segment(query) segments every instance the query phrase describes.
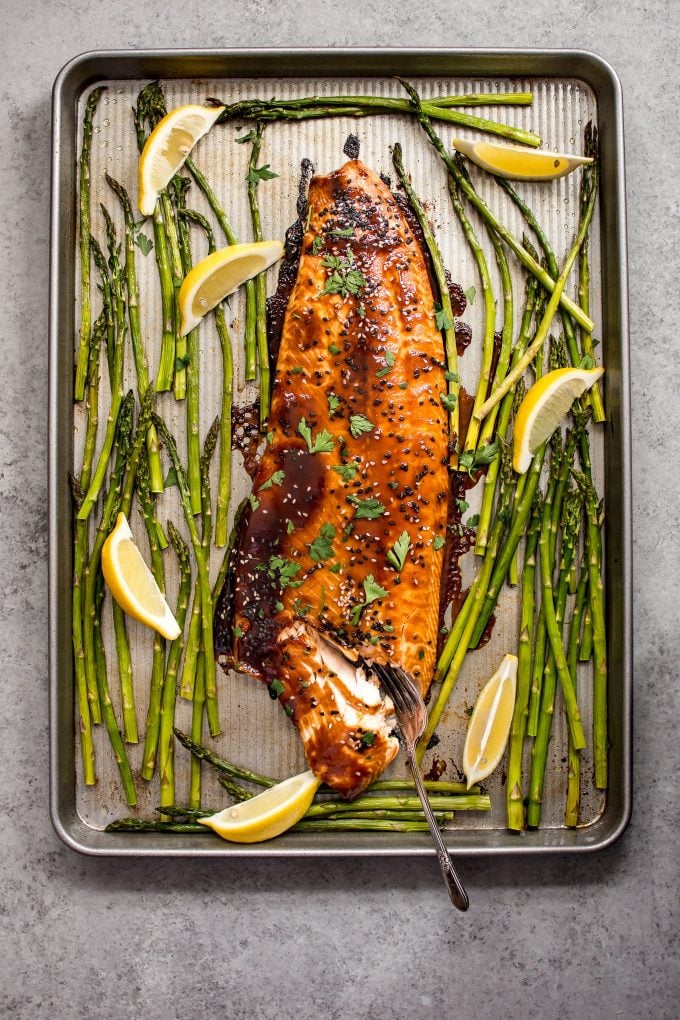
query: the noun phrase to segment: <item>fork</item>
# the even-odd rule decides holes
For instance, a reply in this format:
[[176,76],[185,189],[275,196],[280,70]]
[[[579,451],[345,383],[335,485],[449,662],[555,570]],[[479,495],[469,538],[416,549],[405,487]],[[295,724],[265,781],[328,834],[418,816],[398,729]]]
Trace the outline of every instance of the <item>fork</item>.
[[376,675],[385,691],[393,702],[402,742],[435,847],[443,878],[450,898],[454,906],[462,912],[469,908],[469,898],[456,872],[431,808],[415,756],[416,743],[425,729],[427,714],[421,695],[412,678],[400,667],[371,662],[365,666]]

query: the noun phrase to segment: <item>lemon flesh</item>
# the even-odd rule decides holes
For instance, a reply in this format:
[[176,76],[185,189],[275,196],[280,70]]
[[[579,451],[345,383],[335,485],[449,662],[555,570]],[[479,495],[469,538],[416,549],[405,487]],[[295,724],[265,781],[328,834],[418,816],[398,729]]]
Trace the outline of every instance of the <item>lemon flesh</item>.
[[465,155],[488,172],[508,179],[534,181],[545,181],[560,178],[582,165],[592,162],[592,158],[550,152],[546,150],[530,149],[521,146],[503,145],[482,141],[470,141],[455,138],[453,142],[454,148]]
[[116,525],[103,546],[101,563],[103,575],[113,597],[126,614],[152,628],[169,640],[179,637],[180,629],[150,570],[136,545],[124,514],[119,513]]
[[463,755],[463,768],[467,781],[468,789],[474,784],[486,778],[495,770],[503,755],[509,736],[515,702],[517,665],[518,661],[515,655],[507,654],[496,672],[485,685],[478,698],[468,725]]
[[182,166],[195,145],[210,129],[223,111],[224,107],[206,107],[192,104],[176,108],[161,119],[147,139],[139,161],[139,189],[138,204],[140,212],[146,216],[152,215],[159,192],[163,190]]
[[178,300],[181,316],[180,335],[184,336],[199,323],[205,314],[214,308],[225,298],[236,291],[246,281],[258,275],[283,257],[284,251],[283,245],[277,241],[263,241],[228,246],[207,256],[188,273],[181,286]]
[[549,439],[576,400],[599,380],[604,372],[602,368],[587,369],[565,368],[549,372],[531,387],[520,404],[515,420],[513,443],[513,469],[521,474],[528,470],[534,453],[542,443]]
[[249,800],[235,804],[209,817],[199,819],[200,823],[210,828],[225,840],[241,843],[253,843],[275,838],[297,823],[306,813],[321,782],[310,770],[281,782]]

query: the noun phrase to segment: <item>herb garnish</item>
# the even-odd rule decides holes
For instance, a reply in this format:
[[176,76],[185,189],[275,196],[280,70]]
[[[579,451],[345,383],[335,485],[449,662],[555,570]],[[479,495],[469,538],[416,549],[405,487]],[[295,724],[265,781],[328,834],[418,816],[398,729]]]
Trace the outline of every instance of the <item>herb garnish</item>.
[[312,245],[312,255],[317,256],[324,245],[324,239],[318,236],[313,239]]
[[257,510],[260,504],[256,496],[251,492],[248,497],[251,508],[253,511]]
[[488,465],[495,459],[499,452],[499,445],[496,441],[481,447],[474,451],[466,451],[459,456],[459,467],[471,474],[480,467]]
[[371,747],[374,743],[376,736],[375,732],[367,731],[362,734],[361,738],[361,742],[362,746],[367,747]]
[[379,585],[375,580],[373,574],[369,574],[363,581],[364,595],[364,602],[358,605],[354,606],[351,612],[351,621],[352,625],[357,626],[361,615],[364,609],[369,605],[376,600],[384,597],[388,594],[386,590]]
[[395,356],[393,352],[389,350],[385,350],[385,355],[386,367],[379,370],[376,375],[379,379],[389,374],[395,363]]
[[301,565],[290,561],[280,556],[271,556],[266,566],[267,574],[273,580],[278,580],[281,590],[287,587],[294,588],[298,587],[304,582],[301,580],[294,580],[295,576],[301,570]]
[[327,395],[327,399],[330,416],[332,417],[335,412],[339,407],[341,403],[340,398],[330,391]]
[[439,331],[454,328],[454,321],[447,311],[439,304],[435,304],[434,309],[435,313],[436,327]]
[[476,293],[476,287],[472,286],[464,291],[465,296],[468,304],[471,306],[473,305]]
[[249,171],[246,177],[247,183],[256,185],[262,180],[269,180],[280,177],[278,174],[270,170],[270,164],[266,164],[259,168],[254,168]]
[[320,294],[340,294],[343,298],[349,295],[358,296],[362,293],[366,286],[367,281],[362,272],[355,268],[355,260],[352,252],[349,249],[346,256],[340,256],[324,255],[322,259],[322,265],[331,271]]
[[262,491],[270,488],[273,486],[281,486],[282,483],[285,477],[285,472],[282,470],[277,470],[260,486],[258,491]]
[[433,543],[433,547],[435,551],[437,551],[442,548],[443,548],[447,541],[441,536],[435,536]]
[[326,232],[330,235],[329,236],[341,238],[349,238],[354,236],[355,232],[353,227],[346,227],[348,228],[337,229],[333,229]]
[[440,393],[440,400],[443,407],[448,411],[454,411],[457,403],[457,396],[454,394],[444,393]]
[[312,430],[307,424],[304,416],[300,421],[298,427],[299,434],[305,439],[310,453],[315,453],[332,452],[335,440],[332,434],[325,430],[321,430],[317,435],[315,439],[312,439]]
[[367,418],[362,414],[350,415],[349,421],[350,425],[350,432],[353,438],[358,438],[361,434],[373,431],[376,426]]
[[269,686],[270,692],[276,697],[285,692],[285,686],[280,679],[276,678],[272,682]]
[[403,531],[394,544],[393,548],[387,552],[387,561],[399,572],[403,569],[408,551],[410,547],[410,537],[407,531]]
[[355,516],[357,520],[365,519],[372,520],[379,518],[385,511],[385,506],[375,498],[371,497],[366,499],[362,499],[354,495],[351,495],[346,498],[355,507],[356,511]]
[[318,537],[314,539],[308,548],[311,557],[314,562],[319,562],[327,560],[333,556],[332,540],[336,535],[336,530],[334,526],[327,523],[322,526]]
[[328,350],[332,355],[336,356],[341,353],[341,349],[335,344],[331,343],[328,348]]
[[337,465],[333,465],[332,469],[340,475],[345,482],[352,480],[357,475],[358,467],[355,463],[351,462],[350,463]]

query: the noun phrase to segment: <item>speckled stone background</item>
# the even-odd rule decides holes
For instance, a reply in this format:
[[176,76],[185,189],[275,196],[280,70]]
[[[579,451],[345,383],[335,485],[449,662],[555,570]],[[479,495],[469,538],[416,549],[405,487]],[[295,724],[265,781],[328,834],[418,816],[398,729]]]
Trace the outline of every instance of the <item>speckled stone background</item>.
[[[678,807],[678,516],[680,494],[677,392],[679,227],[677,109],[680,8],[669,0],[622,5],[618,0],[576,0],[557,6],[544,0],[516,0],[515,4],[431,1],[427,5],[373,0],[261,0],[215,3],[121,0],[107,5],[88,0],[36,0],[31,6],[2,0],[0,271],[3,398],[0,404],[0,458],[2,598],[0,677],[0,1015],[9,1017],[284,1018],[405,1017],[512,1018],[674,1018],[680,1014]],[[467,917],[453,913],[432,860],[204,863],[107,861],[81,858],[62,846],[51,827],[47,809],[46,502],[47,316],[50,88],[59,68],[76,53],[95,48],[258,46],[391,45],[585,47],[611,61],[623,80],[626,114],[631,292],[635,507],[635,811],[631,827],[616,847],[595,857],[460,862],[473,905]]]

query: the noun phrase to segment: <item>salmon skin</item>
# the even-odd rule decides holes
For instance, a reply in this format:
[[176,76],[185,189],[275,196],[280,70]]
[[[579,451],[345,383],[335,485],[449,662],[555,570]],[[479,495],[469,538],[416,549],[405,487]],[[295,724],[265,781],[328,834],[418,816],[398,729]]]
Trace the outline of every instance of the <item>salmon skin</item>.
[[398,751],[392,703],[384,698],[364,662],[374,660],[401,665],[426,693],[433,673],[437,643],[439,594],[448,501],[448,422],[439,395],[446,392],[442,336],[436,328],[433,297],[424,254],[388,185],[356,159],[331,174],[311,179],[308,216],[297,277],[286,308],[273,388],[269,432],[234,549],[232,577],[216,613],[216,647],[220,661],[265,682],[298,728],[309,766],[323,781],[348,799],[362,792],[382,771]]

